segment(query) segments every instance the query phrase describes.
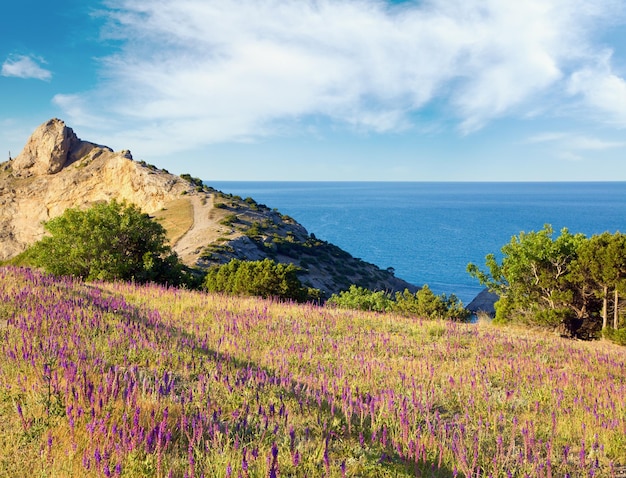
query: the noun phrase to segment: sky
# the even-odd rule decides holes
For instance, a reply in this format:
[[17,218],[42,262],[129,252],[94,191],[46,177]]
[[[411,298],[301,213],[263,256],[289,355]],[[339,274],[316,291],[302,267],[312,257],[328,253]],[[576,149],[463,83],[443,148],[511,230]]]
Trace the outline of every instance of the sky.
[[34,129],[51,118],[60,117],[81,139],[132,152],[133,157],[177,174],[188,173],[207,182],[231,180],[397,181],[626,181],[626,0],[175,0],[23,0],[3,3],[0,33],[0,161],[17,155]]

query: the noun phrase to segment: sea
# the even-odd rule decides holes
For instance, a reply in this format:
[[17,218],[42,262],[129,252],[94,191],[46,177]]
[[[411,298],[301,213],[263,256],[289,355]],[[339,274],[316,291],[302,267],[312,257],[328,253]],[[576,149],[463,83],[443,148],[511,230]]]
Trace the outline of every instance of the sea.
[[318,238],[331,242],[357,257],[385,269],[392,266],[396,276],[418,286],[426,284],[436,293],[454,294],[466,305],[484,288],[465,271],[471,261],[484,269],[486,254],[493,253],[501,259],[500,248],[521,232],[539,231],[546,224],[551,224],[557,236],[562,228],[589,236],[604,232],[626,232],[626,182],[289,182],[213,181],[206,184],[223,192],[250,198],[292,217]]

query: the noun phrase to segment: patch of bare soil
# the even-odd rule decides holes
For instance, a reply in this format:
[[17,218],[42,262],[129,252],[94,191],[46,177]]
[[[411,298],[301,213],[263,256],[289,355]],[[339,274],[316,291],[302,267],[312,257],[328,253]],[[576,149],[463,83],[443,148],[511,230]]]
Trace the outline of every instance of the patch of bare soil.
[[193,211],[193,224],[185,234],[174,244],[173,248],[185,264],[192,265],[196,263],[204,247],[222,237],[227,229],[218,222],[227,214],[221,210],[214,207],[214,194],[194,194],[189,197]]

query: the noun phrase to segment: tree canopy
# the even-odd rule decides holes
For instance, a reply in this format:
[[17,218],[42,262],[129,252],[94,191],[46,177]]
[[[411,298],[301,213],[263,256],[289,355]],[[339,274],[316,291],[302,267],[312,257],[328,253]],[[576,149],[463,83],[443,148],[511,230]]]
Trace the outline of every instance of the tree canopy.
[[398,292],[394,295],[381,291],[372,291],[356,285],[351,285],[349,289],[338,294],[333,294],[328,301],[328,305],[349,309],[366,310],[381,312],[395,312],[400,314],[430,319],[450,319],[460,321],[465,321],[469,319],[471,313],[465,309],[455,295],[448,296],[445,294],[437,295],[425,284],[415,294],[406,289],[402,292]]
[[166,243],[166,233],[164,228],[140,210],[137,206],[114,200],[107,203],[99,203],[86,210],[75,208],[67,209],[62,215],[47,222],[44,226],[49,235],[40,240],[30,249],[29,254],[36,265],[55,275],[68,275],[90,280],[133,280],[139,282],[153,282],[179,284],[182,279],[182,267],[176,255]]
[[207,273],[204,283],[204,288],[211,292],[223,292],[232,294],[258,296],[266,298],[272,297],[302,302],[308,300],[315,300],[320,298],[320,292],[316,289],[309,289],[303,286],[297,274],[301,269],[294,265],[278,263],[270,259],[266,259],[258,261],[245,261],[234,259],[226,264],[211,267]]
[[496,304],[496,322],[520,322],[562,329],[569,334],[581,337],[591,337],[608,327],[608,309],[613,306],[613,329],[621,327],[619,297],[626,289],[626,236],[618,232],[613,234],[605,233],[588,238],[582,234],[573,234],[563,228],[557,237],[550,225],[545,225],[542,230],[513,236],[510,242],[502,247],[502,259],[499,263],[494,254],[489,254],[486,258],[487,272],[483,271],[473,264],[468,264],[468,272],[501,297]]

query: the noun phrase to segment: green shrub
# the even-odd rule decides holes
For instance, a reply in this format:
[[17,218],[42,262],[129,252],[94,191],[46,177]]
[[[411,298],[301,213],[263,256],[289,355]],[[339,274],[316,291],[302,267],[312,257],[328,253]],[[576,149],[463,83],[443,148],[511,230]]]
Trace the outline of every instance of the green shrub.
[[198,188],[201,188],[198,190],[202,190],[203,186],[203,181],[199,178],[193,177],[189,174],[181,174],[180,177]]
[[233,225],[234,223],[238,221],[237,215],[233,214],[232,214],[225,216],[219,223],[222,225],[229,227]]
[[414,294],[407,290],[401,293],[397,292],[394,297],[383,291],[372,291],[358,285],[351,285],[348,290],[332,295],[327,303],[332,306],[352,309],[376,311],[380,312],[393,311],[405,315],[413,315],[430,319],[450,319],[464,321],[469,319],[470,313],[465,309],[460,301],[453,295],[435,295],[426,284],[419,291]]
[[245,231],[245,235],[252,238],[258,236],[262,234],[262,228],[259,222],[256,221],[252,223],[252,225]]
[[395,299],[394,310],[403,314],[414,315],[425,318],[434,319],[450,319],[464,321],[469,320],[470,314],[463,306],[461,302],[457,299],[455,295],[446,296],[446,294],[437,295],[433,293],[429,286],[425,284],[421,289],[414,294],[407,290],[401,293],[396,293]]
[[260,261],[243,261],[235,259],[226,264],[212,267],[205,276],[204,287],[207,291],[216,292],[221,292],[239,295],[246,295],[294,300],[300,302],[313,299],[319,299],[319,291],[306,289],[296,275],[301,269],[292,264],[283,264],[267,259]]
[[606,327],[602,332],[603,336],[607,339],[619,345],[626,346],[626,329],[622,328],[623,329],[614,329],[610,327]]
[[85,211],[73,208],[67,210],[60,216],[45,223],[44,228],[50,235],[45,237],[30,248],[28,254],[34,264],[53,274],[73,276],[89,280],[134,280],[138,282],[156,282],[178,284],[182,282],[183,268],[176,255],[166,243],[166,232],[162,225],[154,221],[136,206],[114,201],[98,204]]
[[351,285],[348,290],[332,295],[327,302],[328,305],[335,306],[341,308],[375,311],[380,312],[385,312],[391,310],[393,301],[389,295],[383,291],[372,291],[356,285]]

